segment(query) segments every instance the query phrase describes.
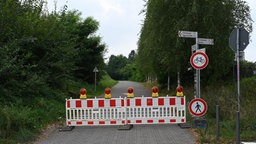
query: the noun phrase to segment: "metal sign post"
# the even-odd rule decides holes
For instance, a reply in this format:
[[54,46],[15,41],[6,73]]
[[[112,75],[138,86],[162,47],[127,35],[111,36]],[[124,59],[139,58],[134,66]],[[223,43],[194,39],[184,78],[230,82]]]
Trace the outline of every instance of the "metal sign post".
[[243,28],[235,28],[231,33],[229,39],[229,44],[232,50],[234,50],[237,54],[236,53],[237,69],[237,101],[238,109],[236,115],[236,144],[240,144],[240,51],[242,51],[246,48],[249,43],[249,32],[248,32]]
[[237,51],[236,50],[237,54],[237,80],[238,92],[237,90],[238,94],[238,99],[237,97],[238,105],[238,110],[236,114],[236,143],[239,144],[240,142],[240,62],[239,55],[240,57],[239,52],[239,29],[237,29],[237,39],[236,43]]
[[[199,44],[206,45],[212,45],[214,44],[214,40],[212,39],[202,38],[198,38],[198,32],[188,31],[178,31],[178,35],[179,37],[190,38],[195,38],[195,43],[196,41],[195,45],[192,46],[192,55],[194,50],[197,51],[199,48]],[[195,98],[200,98],[200,69],[196,69],[195,71],[196,71],[195,81],[196,89],[196,94]]]
[[[200,91],[201,91],[200,84],[200,69],[196,69],[196,82],[197,86],[196,93],[196,98],[200,98],[200,94],[201,96]],[[199,48],[198,39],[198,34],[197,34],[195,46],[196,46],[195,49],[196,47],[196,52]]]
[[240,58],[239,47],[239,29],[237,29],[237,39],[236,43],[237,51],[236,49],[237,57],[237,82],[238,84],[237,83],[238,87],[238,110],[240,113],[240,60],[239,56]]
[[[188,31],[178,31],[178,35],[179,37],[190,38],[195,38],[195,42],[194,49],[197,50],[198,50],[198,32]],[[195,83],[196,87],[196,96],[194,97],[199,98],[200,98],[200,70],[198,70],[196,69]]]
[[96,79],[94,79],[95,85],[95,89],[94,89],[96,92],[96,88],[97,78],[97,74],[96,73],[99,72],[98,68],[96,66],[93,70],[94,74],[95,72],[94,78]]

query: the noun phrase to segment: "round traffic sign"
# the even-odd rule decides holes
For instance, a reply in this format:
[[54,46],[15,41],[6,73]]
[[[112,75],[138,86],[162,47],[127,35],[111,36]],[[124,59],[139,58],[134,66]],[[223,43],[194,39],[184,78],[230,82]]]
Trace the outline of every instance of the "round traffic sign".
[[189,110],[192,115],[197,116],[203,116],[207,111],[207,105],[206,103],[203,99],[197,98],[193,99],[189,104]]
[[191,64],[194,68],[199,70],[205,68],[208,64],[208,60],[209,62],[208,55],[207,57],[206,53],[198,51],[199,52],[196,52],[193,54],[192,55],[190,58],[190,62]]

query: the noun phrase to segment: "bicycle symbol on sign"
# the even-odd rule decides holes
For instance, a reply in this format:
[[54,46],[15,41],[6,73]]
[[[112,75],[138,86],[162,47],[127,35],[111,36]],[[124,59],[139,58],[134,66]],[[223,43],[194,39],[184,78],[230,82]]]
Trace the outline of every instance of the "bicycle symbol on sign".
[[194,63],[197,64],[199,63],[204,64],[205,63],[205,59],[202,57],[196,57],[196,59],[194,59]]
[[192,66],[196,69],[201,69],[205,68],[208,64],[208,57],[205,53],[201,52],[197,52],[193,54],[192,55],[190,58],[190,62]]

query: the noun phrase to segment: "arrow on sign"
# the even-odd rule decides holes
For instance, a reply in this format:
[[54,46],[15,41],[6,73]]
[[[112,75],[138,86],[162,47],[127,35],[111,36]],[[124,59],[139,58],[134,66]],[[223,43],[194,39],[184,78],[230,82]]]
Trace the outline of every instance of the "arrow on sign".
[[198,36],[197,32],[189,31],[178,31],[178,35],[179,37],[192,38],[197,38],[197,34]]
[[214,40],[213,39],[203,38],[198,38],[198,44],[207,45],[214,45]]

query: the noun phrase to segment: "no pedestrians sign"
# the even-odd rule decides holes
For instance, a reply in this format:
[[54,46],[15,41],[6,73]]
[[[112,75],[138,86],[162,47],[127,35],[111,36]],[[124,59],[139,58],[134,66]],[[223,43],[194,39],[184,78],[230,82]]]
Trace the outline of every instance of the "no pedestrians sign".
[[189,104],[189,110],[192,115],[197,116],[203,116],[207,111],[207,104],[203,99],[199,98],[196,98],[192,100]]

